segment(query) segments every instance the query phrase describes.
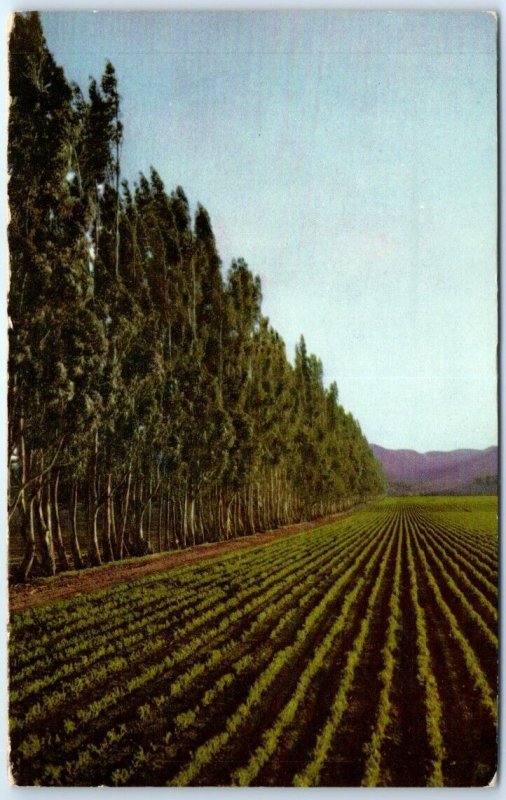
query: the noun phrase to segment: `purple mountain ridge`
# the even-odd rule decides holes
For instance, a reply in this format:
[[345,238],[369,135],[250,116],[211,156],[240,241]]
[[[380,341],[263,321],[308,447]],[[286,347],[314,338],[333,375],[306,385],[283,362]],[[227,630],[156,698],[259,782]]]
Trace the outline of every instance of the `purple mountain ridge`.
[[491,494],[497,492],[498,458],[498,449],[495,445],[483,450],[471,449],[459,449],[447,452],[434,451],[423,453],[407,449],[392,450],[373,444],[372,450],[376,458],[381,462],[392,494],[419,492],[426,493]]

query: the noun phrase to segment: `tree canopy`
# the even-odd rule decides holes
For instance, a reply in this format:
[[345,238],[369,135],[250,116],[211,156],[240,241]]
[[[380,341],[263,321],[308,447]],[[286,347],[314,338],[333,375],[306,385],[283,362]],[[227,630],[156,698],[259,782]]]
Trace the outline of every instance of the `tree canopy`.
[[42,574],[152,551],[215,541],[333,513],[383,490],[382,475],[356,420],[339,405],[337,386],[324,387],[322,364],[301,339],[291,364],[282,339],[261,312],[261,283],[242,258],[223,268],[208,211],[199,204],[194,215],[182,187],[168,192],[155,168],[131,186],[121,177],[121,105],[115,69],[109,62],[100,81],[90,80],[87,96],[68,82],[47,47],[37,13],[15,14],[9,53],[11,103],[8,150],[10,220],[9,365],[9,485],[11,529],[23,544],[18,573],[25,580],[33,571]]

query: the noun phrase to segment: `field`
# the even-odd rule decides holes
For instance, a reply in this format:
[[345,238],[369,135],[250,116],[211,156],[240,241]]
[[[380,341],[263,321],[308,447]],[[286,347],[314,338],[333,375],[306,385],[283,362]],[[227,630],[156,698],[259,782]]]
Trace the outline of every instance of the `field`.
[[19,784],[87,785],[462,786],[482,786],[492,779],[496,767],[497,681],[497,501],[491,497],[472,498],[409,498],[384,500],[338,522],[292,536],[13,614],[10,632],[10,720],[12,773]]

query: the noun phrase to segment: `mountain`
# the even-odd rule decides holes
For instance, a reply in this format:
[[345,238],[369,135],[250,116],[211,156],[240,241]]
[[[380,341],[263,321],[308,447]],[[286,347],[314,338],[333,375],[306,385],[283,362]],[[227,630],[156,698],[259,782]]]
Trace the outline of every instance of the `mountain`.
[[392,450],[373,444],[372,449],[375,456],[382,464],[388,482],[390,494],[497,494],[498,458],[498,448],[493,446],[483,450],[469,449],[460,449],[447,452],[434,451],[423,453],[407,449]]

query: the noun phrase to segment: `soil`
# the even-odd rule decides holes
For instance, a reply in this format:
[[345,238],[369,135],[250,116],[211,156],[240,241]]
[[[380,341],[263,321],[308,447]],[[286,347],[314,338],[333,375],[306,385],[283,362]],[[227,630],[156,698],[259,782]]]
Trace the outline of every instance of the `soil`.
[[24,584],[11,584],[9,588],[9,602],[10,614],[33,607],[71,598],[76,595],[83,594],[139,578],[150,574],[217,557],[232,551],[261,545],[278,538],[295,535],[303,531],[317,528],[356,513],[366,506],[362,505],[333,516],[300,523],[253,535],[227,541],[200,545],[180,551],[167,552],[158,555],[143,557],[125,563],[113,562],[99,567],[86,569],[79,572],[63,573],[52,578],[40,578]]
[[[486,711],[483,707],[462,653],[452,636],[451,626],[444,617],[436,602],[434,594],[425,580],[419,580],[419,603],[425,608],[432,667],[438,685],[443,715],[443,738],[446,757],[443,762],[443,773],[446,787],[484,787],[493,778],[497,755],[496,731]],[[497,661],[485,659],[481,664],[487,674],[492,674]],[[424,575],[419,554],[414,552],[417,574]],[[465,617],[462,612],[457,618],[460,627]]]
[[[360,787],[365,771],[366,755],[364,745],[369,742],[375,723],[378,699],[381,688],[380,672],[383,667],[383,649],[390,612],[389,603],[393,585],[395,565],[395,547],[391,552],[388,563],[375,604],[371,625],[364,644],[347,699],[347,709],[336,732],[330,752],[322,769],[319,785],[323,787]],[[367,595],[357,622],[356,635],[358,635],[367,607]],[[370,576],[368,582],[369,596],[380,568],[379,564]],[[337,693],[338,682],[333,689]],[[353,645],[353,639],[350,643],[350,650]]]
[[[384,777],[384,785],[403,787],[414,787],[425,786],[431,773],[431,761],[433,757],[425,723],[426,717],[425,688],[418,678],[418,652],[416,618],[416,613],[410,592],[411,581],[408,564],[406,544],[402,551],[401,586],[399,595],[401,614],[401,623],[397,636],[396,665],[392,683],[392,721],[382,748],[382,763],[390,766]],[[404,527],[406,537],[411,534]]]

